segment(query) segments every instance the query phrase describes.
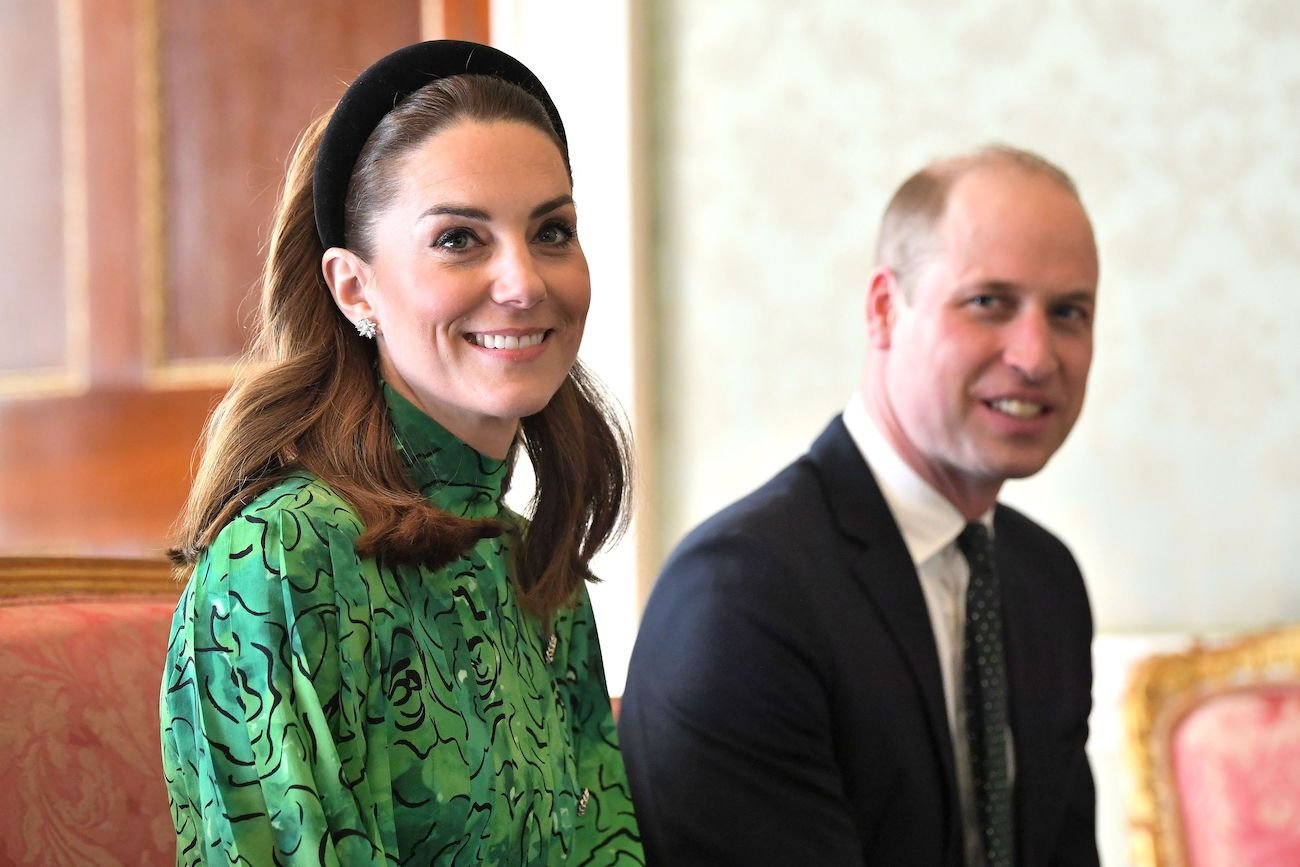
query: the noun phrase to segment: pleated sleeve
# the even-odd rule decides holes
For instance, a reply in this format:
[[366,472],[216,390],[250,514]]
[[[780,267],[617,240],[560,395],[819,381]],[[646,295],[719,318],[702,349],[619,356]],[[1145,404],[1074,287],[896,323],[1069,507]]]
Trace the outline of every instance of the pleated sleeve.
[[161,700],[164,766],[178,838],[178,864],[370,865],[383,863],[394,846],[390,804],[373,793],[389,791],[383,745],[367,743],[365,724],[375,656],[366,575],[352,545],[359,531],[355,517],[321,485],[304,478],[299,486],[281,485],[252,505],[223,530],[198,563],[175,615]]

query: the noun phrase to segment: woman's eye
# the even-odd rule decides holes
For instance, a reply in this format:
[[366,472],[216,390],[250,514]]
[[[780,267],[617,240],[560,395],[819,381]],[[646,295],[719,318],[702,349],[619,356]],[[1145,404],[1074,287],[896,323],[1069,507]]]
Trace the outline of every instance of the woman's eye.
[[465,250],[479,242],[472,232],[464,228],[456,228],[444,232],[438,236],[434,243],[435,247],[450,250]]
[[556,221],[544,225],[539,231],[536,238],[539,243],[557,246],[562,246],[567,244],[575,238],[575,231],[573,227],[563,222]]

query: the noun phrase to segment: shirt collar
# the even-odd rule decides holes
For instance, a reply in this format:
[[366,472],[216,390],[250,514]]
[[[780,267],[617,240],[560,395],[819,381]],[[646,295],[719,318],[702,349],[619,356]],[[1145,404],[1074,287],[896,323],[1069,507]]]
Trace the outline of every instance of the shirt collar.
[[[918,566],[954,542],[965,526],[966,520],[954,506],[916,473],[896,451],[870,415],[859,393],[854,392],[842,416],[845,425],[872,473],[899,528],[914,565]],[[992,514],[991,510],[980,519],[988,526]]]
[[432,504],[449,513],[466,518],[495,518],[500,510],[507,462],[482,455],[441,426],[386,383],[381,383],[396,446],[410,480]]

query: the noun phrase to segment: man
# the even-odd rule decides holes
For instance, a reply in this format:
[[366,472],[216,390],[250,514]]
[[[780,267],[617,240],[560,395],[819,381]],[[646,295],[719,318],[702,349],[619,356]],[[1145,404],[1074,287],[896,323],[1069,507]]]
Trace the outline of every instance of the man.
[[1085,750],[1091,701],[1091,617],[1082,578],[1068,550],[1047,531],[995,500],[1004,481],[1037,473],[1060,446],[1080,413],[1091,359],[1098,265],[1092,228],[1069,178],[1055,166],[1024,151],[998,146],[931,165],[904,183],[887,208],[866,301],[867,358],[858,391],[807,454],[757,491],[694,530],[669,560],[648,605],[631,663],[619,730],[650,864],[672,865],[1096,865],[1094,788]]

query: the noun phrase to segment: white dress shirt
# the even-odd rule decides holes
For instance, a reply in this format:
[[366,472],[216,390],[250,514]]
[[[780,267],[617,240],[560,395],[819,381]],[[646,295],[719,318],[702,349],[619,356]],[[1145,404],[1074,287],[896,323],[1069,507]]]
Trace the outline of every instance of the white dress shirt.
[[[842,416],[850,435],[869,466],[898,527],[919,576],[921,589],[927,606],[939,659],[963,819],[967,864],[982,864],[982,846],[974,802],[974,792],[962,686],[966,591],[969,580],[969,566],[955,541],[967,523],[961,513],[903,461],[869,414],[859,394],[853,394]],[[992,509],[980,518],[992,532]],[[1010,740],[1010,731],[1007,735],[1009,768],[1012,774]]]

